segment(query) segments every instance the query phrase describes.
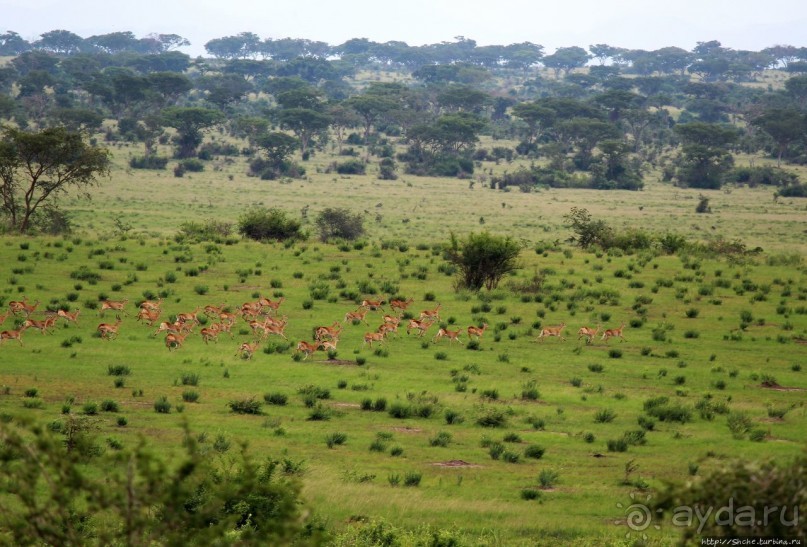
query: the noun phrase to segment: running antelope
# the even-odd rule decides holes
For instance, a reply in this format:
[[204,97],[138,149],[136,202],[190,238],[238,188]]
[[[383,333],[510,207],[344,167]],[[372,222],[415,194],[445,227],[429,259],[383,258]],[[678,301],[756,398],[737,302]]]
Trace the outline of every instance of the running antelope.
[[317,327],[315,330],[315,340],[322,341],[326,338],[332,339],[339,336],[342,330],[342,325],[336,320],[330,327],[324,326]]
[[163,300],[162,296],[156,301],[144,300],[139,306],[140,310],[156,311],[160,311]]
[[173,349],[179,349],[182,345],[189,333],[182,334],[178,333],[167,333],[165,340],[165,344],[169,351]]
[[272,301],[266,298],[261,297],[258,301],[259,305],[263,307],[269,308],[270,312],[277,314],[279,306],[282,304],[286,297],[281,297],[276,301]]
[[300,341],[296,347],[296,351],[304,354],[303,360],[307,359],[309,356],[319,349],[320,345],[319,343],[309,343],[305,341]]
[[27,304],[27,297],[23,297],[23,301],[13,301],[9,302],[9,307],[11,311],[16,315],[20,313],[24,313],[27,317],[36,310],[36,309],[40,303],[38,299],[34,304]]
[[367,315],[367,310],[359,311],[361,308],[354,312],[346,312],[343,323],[351,322],[352,323],[358,321],[365,323],[365,325],[369,326],[365,319],[366,313]]
[[251,344],[246,342],[241,344],[235,355],[243,358],[245,355],[248,360],[251,360],[253,355],[259,346],[261,341],[257,341]]
[[463,342],[458,338],[462,331],[460,330],[452,331],[445,328],[440,328],[435,336],[434,336],[432,341],[434,342],[438,341],[443,338],[448,338],[450,344],[455,341],[463,345]]
[[108,340],[110,340],[117,336],[119,327],[122,321],[119,315],[116,317],[117,321],[113,324],[106,323],[102,323],[98,325],[97,330],[100,334],[101,338]]
[[125,311],[125,306],[128,302],[128,299],[125,299],[121,301],[116,301],[106,300],[102,301],[101,307],[99,313],[100,316],[103,316],[105,310],[112,310],[118,312],[123,312],[126,316],[129,313]]
[[53,315],[42,321],[34,320],[30,319],[26,319],[23,325],[27,328],[32,328],[39,329],[42,335],[47,334],[53,334],[48,330],[53,327],[57,319],[57,315]]
[[488,327],[488,323],[483,323],[482,327],[470,326],[467,329],[467,333],[470,341],[475,336],[477,340],[481,339],[485,332]]
[[410,304],[415,301],[411,298],[406,300],[402,300],[394,299],[389,301],[389,305],[392,310],[401,313],[405,312],[407,308]]
[[598,322],[596,329],[594,329],[584,326],[579,329],[578,334],[578,341],[585,336],[587,344],[591,344],[593,340],[599,332],[601,326]]
[[151,327],[159,318],[161,314],[161,310],[157,309],[153,310],[142,308],[139,312],[137,316],[137,321],[145,321],[147,325]]
[[375,301],[366,299],[362,301],[361,307],[370,310],[374,311],[378,309],[384,311],[382,305],[384,301]]
[[16,330],[8,330],[0,332],[0,344],[2,344],[2,341],[16,339],[22,347],[23,345],[21,338],[22,334],[27,327],[24,325]]
[[383,344],[385,340],[385,336],[384,333],[378,332],[373,332],[364,334],[364,341],[363,346],[368,344],[371,348],[373,342],[377,342]]
[[81,310],[77,308],[75,312],[71,313],[61,309],[57,311],[57,316],[63,318],[69,322],[73,322],[77,324],[78,317]]
[[433,321],[440,320],[439,313],[441,306],[439,303],[437,307],[431,310],[425,310],[421,312],[420,317],[421,320],[427,319]]
[[538,337],[541,341],[545,338],[554,336],[560,338],[561,341],[566,341],[565,337],[562,336],[562,332],[566,325],[565,323],[562,323],[558,326],[550,327],[544,327]]
[[621,328],[615,329],[607,329],[605,330],[601,339],[606,341],[611,338],[614,337],[620,338],[624,342],[625,340],[622,333],[625,326],[623,322],[620,327]]
[[435,321],[417,320],[411,319],[407,327],[407,334],[408,336],[413,329],[419,332],[419,336],[423,337],[426,331]]

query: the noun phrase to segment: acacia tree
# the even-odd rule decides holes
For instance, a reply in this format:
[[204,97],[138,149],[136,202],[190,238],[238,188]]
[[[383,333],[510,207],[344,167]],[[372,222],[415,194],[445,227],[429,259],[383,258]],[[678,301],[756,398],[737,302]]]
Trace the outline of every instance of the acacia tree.
[[215,125],[222,121],[224,115],[216,110],[197,107],[174,107],[166,109],[163,113],[163,123],[168,126],[176,128],[178,132],[176,140],[179,147],[177,153],[177,158],[187,158],[195,156],[197,148],[203,139],[202,130]]
[[489,290],[495,289],[498,285],[503,276],[514,271],[519,267],[517,261],[522,245],[514,240],[509,236],[504,237],[492,235],[486,231],[479,234],[470,233],[464,241],[460,241],[452,232],[449,247],[445,250],[444,258],[459,268],[460,272],[459,286],[472,290],[478,290],[484,287]]
[[24,234],[29,231],[33,214],[41,207],[47,206],[54,197],[72,188],[83,190],[95,183],[98,176],[108,176],[110,160],[108,150],[87,144],[80,133],[70,132],[62,127],[46,128],[38,133],[29,133],[12,128],[5,128],[0,143],[0,197],[2,201],[2,209],[8,216],[11,227]]

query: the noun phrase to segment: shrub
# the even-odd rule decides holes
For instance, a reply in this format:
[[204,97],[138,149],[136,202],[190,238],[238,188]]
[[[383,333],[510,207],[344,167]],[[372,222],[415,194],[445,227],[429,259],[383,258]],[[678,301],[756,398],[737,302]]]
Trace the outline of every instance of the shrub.
[[538,477],[538,481],[542,489],[548,489],[553,488],[559,479],[559,475],[556,471],[545,469],[540,472]]
[[612,410],[608,409],[602,409],[597,411],[594,418],[595,423],[610,423],[616,418],[616,414]]
[[156,400],[154,404],[154,408],[157,413],[162,413],[169,414],[172,407],[172,405],[165,396],[161,396]]
[[194,403],[199,401],[199,393],[195,391],[191,390],[187,390],[182,393],[182,398],[184,402]]
[[199,375],[194,373],[183,373],[181,377],[181,381],[182,385],[189,386],[197,386],[199,381]]
[[332,433],[326,436],[326,443],[328,448],[332,448],[337,445],[342,445],[346,442],[347,438],[346,434],[339,432],[335,432],[337,433]]
[[363,217],[361,214],[352,214],[349,210],[338,208],[325,208],[317,217],[315,223],[319,232],[321,241],[327,241],[334,238],[340,239],[353,240],[357,239],[364,234]]
[[264,395],[264,401],[268,404],[279,406],[283,406],[287,404],[288,396],[284,394],[275,392],[277,393],[268,393]]
[[415,487],[419,486],[422,478],[422,474],[418,472],[407,472],[404,476],[404,486],[411,487]]
[[125,365],[108,365],[108,375],[117,376],[127,376],[131,374],[131,371],[129,367]]
[[469,234],[465,240],[461,242],[453,233],[445,253],[445,259],[459,268],[460,272],[460,283],[463,287],[473,290],[478,290],[484,287],[489,290],[495,289],[504,276],[518,269],[517,258],[523,246],[510,237],[495,236],[485,232],[478,234]]
[[525,457],[530,458],[537,459],[541,459],[545,453],[545,448],[539,445],[530,445],[524,449],[524,453]]
[[282,210],[275,208],[268,209],[256,206],[243,213],[239,218],[238,225],[239,233],[246,237],[257,240],[274,240],[281,241],[291,239],[304,239],[301,229],[301,223],[287,218],[287,214]]
[[429,439],[429,445],[435,447],[447,447],[450,442],[451,442],[452,436],[450,433],[444,432],[439,432],[436,436]]
[[486,408],[476,421],[477,425],[484,427],[504,427],[508,421],[504,411],[493,408]]
[[118,403],[112,400],[104,400],[100,405],[100,409],[105,412],[119,412],[119,407]]
[[257,415],[261,414],[262,403],[261,403],[253,398],[245,399],[229,401],[227,405],[233,413],[244,414],[250,414]]
[[332,414],[329,408],[326,407],[321,404],[316,404],[318,405],[314,406],[309,414],[308,421],[325,421],[330,420]]

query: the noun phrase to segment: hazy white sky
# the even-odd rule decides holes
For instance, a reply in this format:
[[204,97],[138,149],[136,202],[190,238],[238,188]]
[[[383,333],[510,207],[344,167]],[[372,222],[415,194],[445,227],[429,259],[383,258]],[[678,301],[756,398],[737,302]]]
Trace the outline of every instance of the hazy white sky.
[[129,0],[123,2],[96,0],[0,0],[0,32],[11,30],[32,41],[49,30],[65,29],[84,37],[129,30],[139,37],[152,33],[180,34],[193,44],[182,51],[194,55],[204,54],[204,44],[209,40],[248,31],[265,38],[306,38],[336,45],[348,39],[364,37],[379,42],[398,40],[413,45],[451,41],[458,35],[476,40],[479,45],[516,43],[526,41],[544,45],[548,54],[558,47],[602,43],[635,49],[655,49],[672,45],[691,50],[698,41],[718,40],[728,48],[758,50],[780,43],[807,47],[807,0],[562,0],[400,0],[393,2],[370,0]]

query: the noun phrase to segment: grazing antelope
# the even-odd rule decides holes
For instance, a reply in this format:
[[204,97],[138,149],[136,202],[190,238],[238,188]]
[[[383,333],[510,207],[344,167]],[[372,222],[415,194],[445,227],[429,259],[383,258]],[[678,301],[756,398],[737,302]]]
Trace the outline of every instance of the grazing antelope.
[[8,330],[0,332],[0,344],[2,344],[2,341],[16,339],[22,347],[23,345],[21,338],[22,334],[27,327],[24,325],[16,330]]
[[146,322],[148,326],[152,326],[159,318],[161,314],[161,310],[152,310],[143,308],[139,312],[137,316],[137,322],[142,320]]
[[78,317],[81,310],[77,308],[75,312],[71,313],[61,309],[57,311],[57,316],[63,318],[69,322],[73,322],[77,324]]
[[587,344],[591,344],[594,338],[598,333],[601,327],[601,326],[598,322],[596,329],[594,329],[584,326],[579,329],[578,334],[578,341],[585,336]]
[[243,357],[245,356],[250,361],[254,353],[260,345],[260,341],[257,341],[251,344],[246,342],[241,344],[235,355]]
[[417,320],[413,319],[409,321],[407,328],[407,334],[408,336],[413,329],[419,332],[419,336],[423,337],[426,331],[435,321]]
[[394,299],[389,301],[390,308],[394,311],[398,311],[399,313],[403,313],[407,308],[410,304],[415,301],[411,298],[405,300],[400,300]]
[[27,328],[32,328],[39,329],[42,335],[47,334],[53,334],[47,330],[53,327],[57,319],[57,315],[52,315],[42,321],[34,320],[30,319],[26,319],[23,325]]
[[326,338],[332,339],[338,337],[342,330],[342,325],[338,321],[333,323],[331,327],[323,326],[317,327],[315,330],[315,340],[322,341]]
[[123,312],[126,316],[129,313],[125,311],[125,306],[128,302],[128,299],[125,299],[121,301],[116,301],[106,300],[102,301],[101,307],[99,313],[100,316],[103,316],[105,310],[112,310],[118,312]]
[[440,320],[439,312],[441,305],[438,303],[437,307],[431,310],[425,310],[421,312],[420,317],[421,320],[428,319],[432,321]]
[[27,297],[23,297],[23,301],[13,301],[9,302],[9,307],[12,312],[16,315],[20,313],[25,313],[26,317],[30,316],[30,314],[34,312],[40,303],[38,299],[34,304],[27,304]]
[[162,297],[156,301],[144,300],[139,306],[139,310],[157,311],[161,310],[161,306],[163,301]]
[[169,351],[173,349],[179,349],[184,342],[188,334],[168,333],[165,339],[165,344]]
[[482,327],[470,326],[467,329],[467,333],[470,341],[474,336],[477,340],[481,339],[485,332],[488,327],[488,323],[483,323]]
[[300,341],[296,347],[296,351],[304,354],[303,360],[307,359],[309,356],[319,349],[320,345],[319,343],[309,343],[305,341]]
[[367,315],[367,310],[359,311],[361,308],[354,312],[346,312],[344,319],[344,323],[359,321],[365,323],[365,325],[369,326],[365,319],[366,313]]
[[449,344],[455,341],[463,345],[463,342],[458,338],[462,331],[460,330],[452,331],[444,328],[440,328],[437,333],[433,338],[432,342],[438,341],[444,337],[449,339]]
[[614,337],[620,338],[624,343],[625,339],[622,333],[625,326],[623,322],[620,327],[621,328],[615,329],[607,329],[605,330],[601,339],[606,341],[611,338]]
[[566,341],[565,337],[562,336],[562,332],[566,325],[565,323],[562,323],[558,326],[550,327],[544,327],[538,337],[541,341],[545,338],[554,336],[560,338],[561,341]]
[[384,333],[376,332],[372,332],[364,334],[364,341],[363,346],[368,344],[371,348],[373,342],[377,342],[383,344],[385,340]]
[[374,301],[366,299],[362,301],[361,307],[370,310],[374,311],[378,309],[384,312],[382,304],[385,302],[383,301]]
[[116,317],[117,321],[113,324],[106,323],[102,323],[98,325],[97,330],[100,334],[102,339],[110,340],[115,337],[117,337],[119,327],[122,321],[119,315]]
[[269,308],[270,312],[277,314],[279,306],[282,304],[286,297],[280,297],[279,300],[275,301],[274,302],[266,298],[261,297],[258,301],[259,305],[263,308],[264,307]]

